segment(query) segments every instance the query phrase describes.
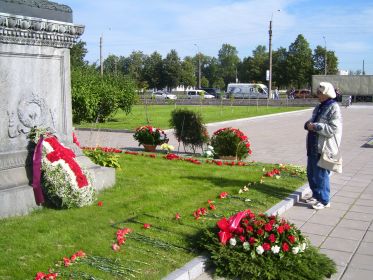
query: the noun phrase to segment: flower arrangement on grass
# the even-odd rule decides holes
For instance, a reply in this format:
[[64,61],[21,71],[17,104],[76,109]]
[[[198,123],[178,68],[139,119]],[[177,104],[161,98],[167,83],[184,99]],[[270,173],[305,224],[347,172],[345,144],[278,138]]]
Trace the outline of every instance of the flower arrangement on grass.
[[246,157],[252,153],[250,147],[250,143],[247,136],[243,132],[238,129],[229,127],[227,128],[223,128],[218,130],[213,133],[211,140],[211,145],[213,148],[216,155],[221,156],[231,156],[235,157],[240,160]]
[[162,130],[158,128],[155,128],[151,126],[142,126],[137,128],[133,136],[135,140],[139,141],[139,146],[142,145],[156,145],[154,146],[160,145],[164,143],[168,143],[169,139],[167,137],[166,133]]
[[82,169],[76,159],[75,153],[70,149],[64,146],[57,138],[57,137],[47,132],[38,132],[32,131],[31,135],[34,136],[33,141],[42,145],[41,164],[41,171],[42,175],[41,185],[44,193],[52,204],[59,208],[65,208],[82,207],[93,203],[95,195],[95,191],[93,187],[87,171]]
[[255,214],[248,209],[234,215],[227,219],[223,218],[218,221],[215,229],[205,230],[201,241],[202,247],[210,252],[212,261],[216,267],[217,274],[228,278],[249,279],[321,279],[336,272],[335,263],[312,247],[309,242],[295,226],[287,221],[276,216],[270,216],[263,214]]

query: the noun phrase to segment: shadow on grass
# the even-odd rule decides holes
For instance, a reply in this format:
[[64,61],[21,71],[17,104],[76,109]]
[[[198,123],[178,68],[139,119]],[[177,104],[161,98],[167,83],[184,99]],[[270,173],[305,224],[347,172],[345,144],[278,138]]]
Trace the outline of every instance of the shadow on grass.
[[[293,192],[292,191],[284,187],[270,185],[265,183],[263,184],[256,184],[251,186],[250,189],[261,193],[266,196],[281,199],[287,198],[286,197]],[[191,179],[189,180],[209,181],[213,184],[218,187],[226,187],[239,186],[243,186],[247,184],[247,180],[230,179],[220,178],[209,176],[211,177],[201,176],[185,176],[184,178]]]

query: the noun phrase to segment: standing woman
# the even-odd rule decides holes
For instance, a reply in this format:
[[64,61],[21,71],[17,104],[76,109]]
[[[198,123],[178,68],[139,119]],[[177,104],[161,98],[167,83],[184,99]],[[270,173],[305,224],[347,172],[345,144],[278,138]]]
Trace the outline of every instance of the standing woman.
[[311,119],[305,123],[304,128],[308,130],[307,141],[307,174],[309,185],[312,191],[312,197],[306,200],[307,203],[311,204],[313,208],[319,210],[330,206],[330,186],[329,177],[330,171],[320,167],[317,164],[320,158],[323,149],[327,149],[331,154],[336,155],[339,151],[339,146],[341,142],[342,132],[342,118],[340,108],[336,101],[334,99],[336,95],[333,85],[327,82],[321,82],[317,89],[317,96],[320,102],[313,111]]

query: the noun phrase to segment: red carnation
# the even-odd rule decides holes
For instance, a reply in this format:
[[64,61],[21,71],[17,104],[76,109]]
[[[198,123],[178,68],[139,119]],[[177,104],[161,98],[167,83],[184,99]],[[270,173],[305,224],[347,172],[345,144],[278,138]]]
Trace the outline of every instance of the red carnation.
[[295,241],[295,237],[293,235],[289,235],[288,238],[288,240],[291,241],[289,242],[293,244]]
[[268,224],[265,224],[264,228],[266,232],[270,232],[272,229],[272,225],[270,223],[266,223]]
[[270,250],[271,247],[269,243],[263,243],[262,248],[263,246],[264,251],[266,251]]
[[289,246],[285,241],[282,245],[282,249],[284,252],[288,252],[289,250]]
[[249,240],[250,245],[253,245],[256,241],[257,240],[253,237],[250,237]]
[[284,227],[283,226],[279,226],[277,229],[277,231],[280,235],[281,234],[284,232]]
[[274,234],[270,234],[270,236],[268,238],[272,244],[273,243],[276,241],[276,238]]

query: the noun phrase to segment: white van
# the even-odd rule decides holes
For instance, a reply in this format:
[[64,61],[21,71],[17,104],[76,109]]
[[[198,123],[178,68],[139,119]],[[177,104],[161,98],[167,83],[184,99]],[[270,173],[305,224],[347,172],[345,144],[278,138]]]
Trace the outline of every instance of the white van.
[[233,98],[258,98],[267,99],[268,97],[268,88],[263,84],[241,83],[229,83],[227,89],[227,94],[229,99],[232,95]]

